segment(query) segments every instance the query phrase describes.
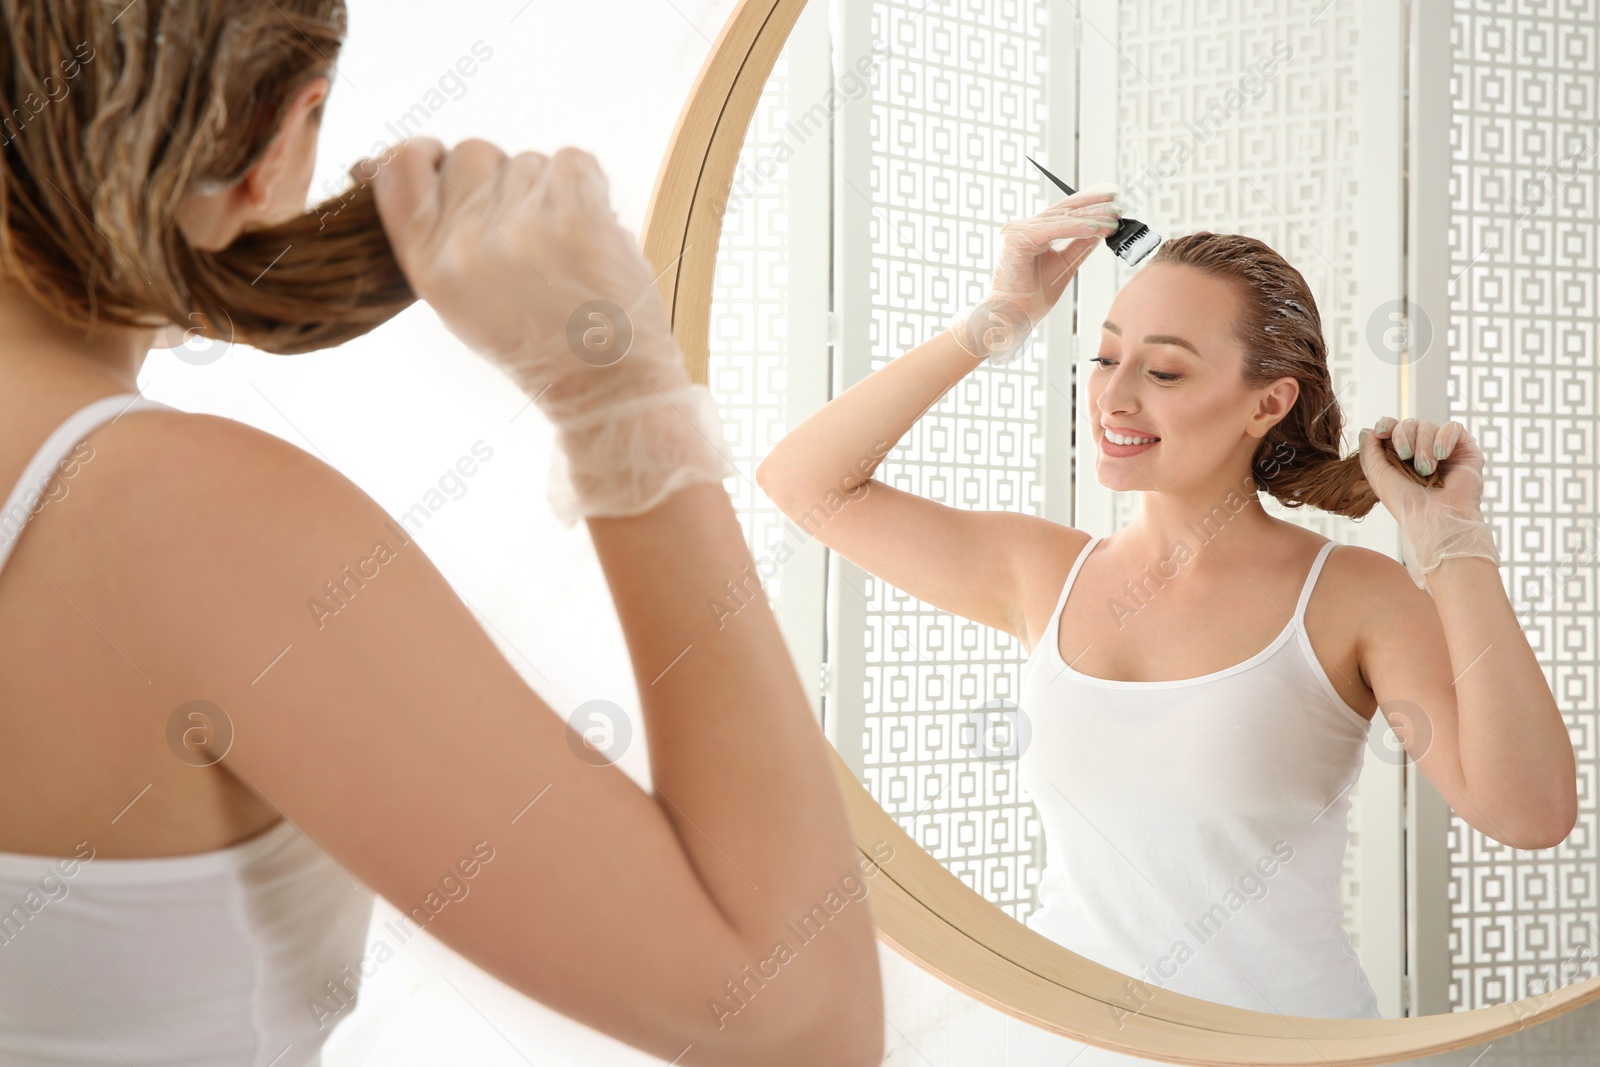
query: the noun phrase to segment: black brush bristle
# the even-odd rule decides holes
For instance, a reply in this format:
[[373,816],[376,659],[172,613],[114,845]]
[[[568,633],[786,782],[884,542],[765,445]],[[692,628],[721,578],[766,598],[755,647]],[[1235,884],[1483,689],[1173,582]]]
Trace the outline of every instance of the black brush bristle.
[[[1160,244],[1162,239],[1141,222],[1130,217],[1123,217],[1118,229],[1104,239],[1113,252],[1131,266],[1135,266],[1150,254]],[[1028,160],[1054,184],[1069,196],[1075,195],[1075,190],[1027,155]]]

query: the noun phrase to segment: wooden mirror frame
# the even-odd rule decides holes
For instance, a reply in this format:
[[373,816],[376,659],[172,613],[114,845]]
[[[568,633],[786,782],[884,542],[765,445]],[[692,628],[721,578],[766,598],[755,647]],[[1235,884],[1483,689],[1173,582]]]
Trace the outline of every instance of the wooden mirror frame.
[[[873,879],[873,911],[879,938],[941,981],[1017,1019],[1075,1040],[1122,1052],[1206,1067],[1253,1065],[1344,1067],[1387,1064],[1485,1043],[1600,1000],[1600,977],[1520,1000],[1470,1011],[1397,1019],[1331,1019],[1256,1013],[1145,985],[1143,1008],[1129,1014],[1131,978],[1080,956],[1022,924],[975,892],[916,843],[864,788],[836,751],[833,755],[860,856],[881,869]],[[676,124],[645,215],[640,242],[661,273],[658,284],[690,377],[706,383],[713,280],[722,223],[739,155],[767,79],[807,0],[741,0],[707,56]],[[884,864],[873,844],[892,846],[895,858]]]

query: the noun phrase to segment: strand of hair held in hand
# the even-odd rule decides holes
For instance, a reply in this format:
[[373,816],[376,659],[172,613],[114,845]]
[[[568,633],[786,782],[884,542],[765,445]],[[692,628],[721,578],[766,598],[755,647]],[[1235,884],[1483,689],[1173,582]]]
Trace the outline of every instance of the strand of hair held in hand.
[[202,315],[201,332],[232,333],[231,340],[278,354],[295,354],[336,346],[366,333],[397,315],[417,299],[398,264],[381,223],[372,188],[358,181],[349,193],[323,202],[306,214],[276,227],[246,231],[225,249],[215,252],[194,249],[180,239],[173,255],[183,275],[191,280],[191,311]]

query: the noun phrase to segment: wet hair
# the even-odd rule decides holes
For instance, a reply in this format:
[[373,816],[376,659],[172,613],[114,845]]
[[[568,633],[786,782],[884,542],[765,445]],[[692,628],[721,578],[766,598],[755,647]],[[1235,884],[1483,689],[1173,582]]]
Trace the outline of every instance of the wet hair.
[[370,331],[415,301],[383,230],[369,184],[353,177],[348,189],[280,226],[247,228],[228,248],[214,252],[191,247],[176,223],[179,206],[188,193],[224,190],[250,172],[278,133],[293,97],[315,77],[331,76],[348,27],[344,0],[142,0],[0,0],[4,37],[0,44],[0,278],[19,286],[56,318],[69,325],[158,328],[168,323],[285,355],[333,346]]
[[[1344,417],[1333,389],[1319,311],[1303,276],[1267,244],[1248,236],[1201,231],[1166,240],[1149,261],[1185,264],[1232,283],[1241,311],[1234,321],[1234,335],[1243,347],[1242,380],[1249,389],[1262,388],[1283,377],[1295,377],[1300,391],[1289,412],[1263,437],[1251,462],[1254,485],[1291,509],[1308,506],[1352,518],[1362,518],[1380,501],[1362,470],[1358,450],[1341,458],[1340,445]],[[1435,487],[1443,480],[1440,470],[1424,478],[1407,462],[1400,467],[1416,483]]]

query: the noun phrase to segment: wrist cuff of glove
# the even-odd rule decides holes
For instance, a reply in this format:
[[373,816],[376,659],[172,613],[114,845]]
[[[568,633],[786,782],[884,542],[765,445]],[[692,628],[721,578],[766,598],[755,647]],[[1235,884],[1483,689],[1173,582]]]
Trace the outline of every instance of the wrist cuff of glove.
[[737,471],[723,452],[722,421],[707,386],[691,383],[669,392],[653,391],[561,423],[552,459],[547,498],[559,522],[570,528],[580,518],[633,516],[652,509],[677,490],[693,483],[722,481]]
[[960,346],[977,361],[987,361],[996,366],[1005,366],[1015,362],[1030,348],[1034,325],[1025,314],[1007,302],[990,298],[962,309],[951,319],[950,330]]
[[1490,524],[1482,519],[1459,516],[1451,510],[1427,517],[1427,530],[1412,533],[1402,530],[1402,554],[1407,569],[1419,589],[1426,589],[1426,578],[1446,559],[1472,556],[1488,559],[1498,567],[1502,563]]

